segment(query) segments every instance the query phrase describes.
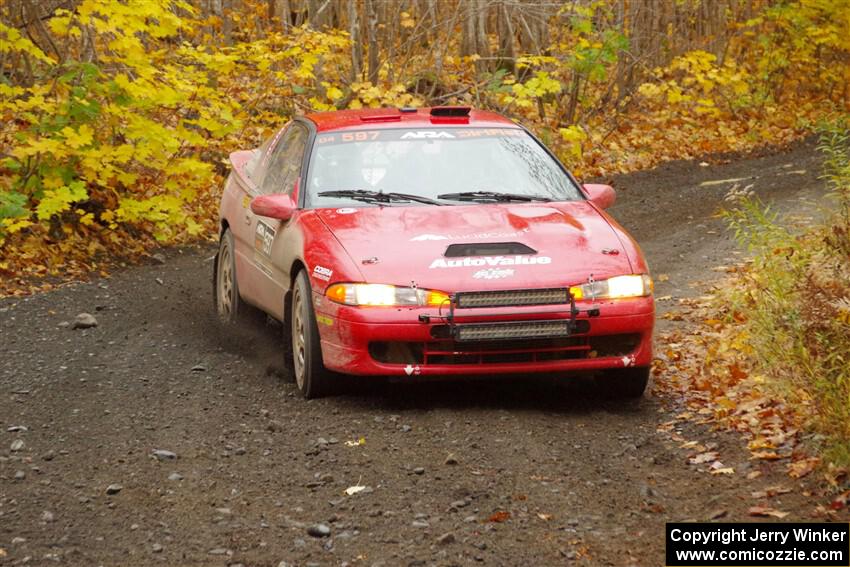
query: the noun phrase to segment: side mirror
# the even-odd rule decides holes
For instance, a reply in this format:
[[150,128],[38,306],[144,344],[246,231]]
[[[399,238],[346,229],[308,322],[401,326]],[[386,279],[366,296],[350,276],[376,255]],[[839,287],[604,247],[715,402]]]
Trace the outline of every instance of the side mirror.
[[292,217],[297,207],[290,195],[284,194],[261,195],[253,199],[250,204],[251,209],[254,214],[265,217],[287,221]]
[[583,187],[590,201],[591,201],[599,207],[605,209],[610,207],[616,202],[616,195],[615,191],[611,186],[603,184],[584,184]]

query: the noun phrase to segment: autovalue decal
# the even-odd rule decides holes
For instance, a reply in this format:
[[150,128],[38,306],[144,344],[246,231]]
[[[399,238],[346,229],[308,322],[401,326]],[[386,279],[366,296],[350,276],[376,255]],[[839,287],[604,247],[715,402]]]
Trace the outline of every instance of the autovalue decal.
[[549,256],[538,256],[517,255],[513,256],[497,256],[467,257],[460,259],[447,259],[441,258],[435,259],[428,268],[432,269],[466,267],[481,267],[488,266],[492,267],[501,266],[528,265],[541,265],[550,264],[552,260]]

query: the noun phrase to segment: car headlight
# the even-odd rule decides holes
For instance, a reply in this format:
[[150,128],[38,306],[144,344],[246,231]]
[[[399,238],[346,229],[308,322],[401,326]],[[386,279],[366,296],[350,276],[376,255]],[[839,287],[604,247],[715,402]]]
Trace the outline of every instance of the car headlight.
[[439,307],[449,302],[449,295],[445,292],[409,287],[401,287],[383,284],[347,283],[338,283],[328,287],[325,294],[330,300],[347,305],[360,306],[426,306]]
[[638,275],[624,275],[571,287],[570,292],[574,299],[578,300],[585,299],[608,299],[642,297],[651,295],[653,291],[653,283],[651,278],[647,273]]

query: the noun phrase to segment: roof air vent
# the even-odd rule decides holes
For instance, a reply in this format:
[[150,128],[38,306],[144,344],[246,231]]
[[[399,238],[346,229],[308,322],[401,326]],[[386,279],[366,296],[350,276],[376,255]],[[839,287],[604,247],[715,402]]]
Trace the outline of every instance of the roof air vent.
[[442,106],[431,108],[430,115],[434,117],[449,118],[468,118],[471,111],[471,107],[459,106]]

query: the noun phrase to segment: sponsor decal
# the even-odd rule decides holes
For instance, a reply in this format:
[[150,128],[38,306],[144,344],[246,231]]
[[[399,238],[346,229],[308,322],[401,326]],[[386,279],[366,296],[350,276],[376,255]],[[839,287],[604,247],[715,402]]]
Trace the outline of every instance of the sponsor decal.
[[319,279],[325,281],[329,281],[333,273],[333,270],[319,265],[315,265],[314,269],[312,274],[314,278]]
[[454,135],[446,131],[438,131],[427,130],[423,131],[413,131],[405,132],[401,137],[402,140],[407,139],[455,139]]
[[316,318],[317,322],[323,325],[328,326],[333,326],[333,319],[330,317],[324,315],[316,314]]
[[636,362],[636,359],[634,354],[630,354],[632,355],[623,356],[621,360],[622,360],[624,367],[627,367],[634,366]]
[[258,222],[256,228],[254,246],[255,250],[266,257],[270,257],[272,246],[276,232],[274,228],[262,222]]
[[348,142],[359,142],[372,140],[376,140],[381,136],[381,132],[377,131],[356,131],[354,132],[347,132],[340,135],[331,134],[329,135],[321,135],[317,137],[316,142],[319,145],[331,143]]
[[271,278],[273,275],[271,268],[268,267],[265,262],[261,260],[257,260],[256,264],[259,269],[267,276]]
[[465,267],[488,267],[530,265],[541,265],[550,264],[552,260],[549,256],[545,256],[514,255],[516,256],[497,256],[467,257],[460,259],[449,259],[441,258],[435,259],[428,268],[433,269]]
[[356,212],[356,208],[340,208],[335,211],[339,214],[351,214]]
[[242,201],[242,207],[247,209],[249,206],[251,201],[251,197],[247,195],[244,195]]
[[528,227],[519,231],[507,232],[487,232],[457,235],[450,234],[446,235],[432,234],[423,234],[412,237],[409,241],[426,241],[449,240],[489,239],[492,238],[512,238],[519,237],[528,232]]
[[424,235],[419,235],[410,239],[412,241],[433,241],[446,240],[450,237],[440,235],[426,234],[422,234]]
[[404,372],[405,372],[407,376],[416,375],[420,375],[421,371],[419,365],[413,365],[409,364],[404,367]]
[[515,270],[511,269],[505,269],[489,268],[477,271],[472,277],[476,279],[499,279],[512,276],[515,274]]

